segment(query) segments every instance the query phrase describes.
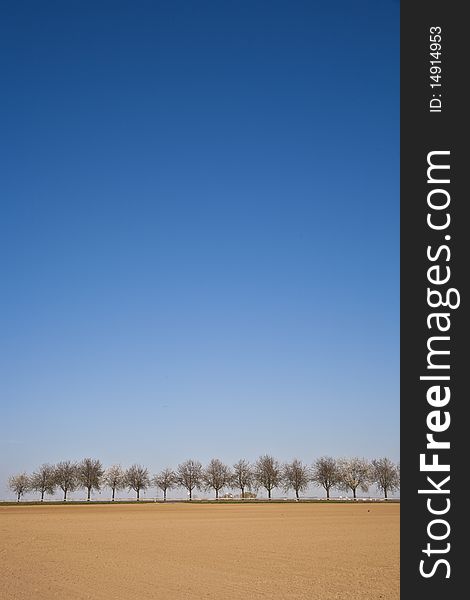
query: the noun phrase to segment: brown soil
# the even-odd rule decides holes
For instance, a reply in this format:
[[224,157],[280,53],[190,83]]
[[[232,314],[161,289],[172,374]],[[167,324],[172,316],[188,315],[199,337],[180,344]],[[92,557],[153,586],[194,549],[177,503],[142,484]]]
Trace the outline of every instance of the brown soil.
[[294,600],[394,600],[399,598],[399,504],[320,504],[286,504],[208,505],[168,504],[61,506],[9,506],[0,508],[0,596],[10,599],[115,600],[245,599]]

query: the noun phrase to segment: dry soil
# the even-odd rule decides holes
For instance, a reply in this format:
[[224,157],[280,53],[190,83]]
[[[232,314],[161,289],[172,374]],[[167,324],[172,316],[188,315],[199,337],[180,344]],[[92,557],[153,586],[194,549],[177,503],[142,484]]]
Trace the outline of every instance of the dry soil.
[[56,506],[0,506],[0,597],[10,599],[113,600],[178,600],[182,599],[253,600],[261,599],[278,600],[394,600],[399,598],[399,504],[328,504],[255,504],[237,505],[171,504]]

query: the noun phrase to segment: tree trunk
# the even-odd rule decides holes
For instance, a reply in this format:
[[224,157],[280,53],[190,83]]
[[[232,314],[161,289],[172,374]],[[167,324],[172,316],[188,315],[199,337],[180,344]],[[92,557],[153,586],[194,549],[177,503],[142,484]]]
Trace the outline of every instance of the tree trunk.
[[331,499],[330,498],[330,489],[328,486],[326,489],[327,500]]
[[91,488],[89,486],[88,488],[87,501],[90,501]]
[[356,499],[356,488],[354,488],[353,491],[353,497],[355,501]]
[[296,491],[296,499],[298,502],[299,498],[299,493],[297,489]]
[[384,488],[384,495],[385,499],[388,499],[387,492],[387,488]]
[[219,490],[217,489],[216,488],[215,493],[216,500],[218,500],[219,496]]
[[136,491],[137,497],[137,501],[139,501],[140,495],[140,489],[137,489]]
[[166,501],[166,495],[167,491],[165,487],[164,492],[164,501]]
[[41,502],[43,502],[44,496],[44,490],[41,490]]
[[241,489],[241,499],[244,499],[245,498],[244,493],[245,495],[244,488],[244,487],[239,488]]
[[268,499],[271,499],[271,489],[268,489]]
[[67,495],[67,490],[64,490],[64,496],[63,500],[65,503]]
[[189,499],[191,502],[192,498],[192,489],[189,489]]
[[19,491],[17,494],[17,502],[20,502],[20,498],[21,494]]
[[114,503],[115,497],[115,489],[113,486],[112,491],[112,500]]

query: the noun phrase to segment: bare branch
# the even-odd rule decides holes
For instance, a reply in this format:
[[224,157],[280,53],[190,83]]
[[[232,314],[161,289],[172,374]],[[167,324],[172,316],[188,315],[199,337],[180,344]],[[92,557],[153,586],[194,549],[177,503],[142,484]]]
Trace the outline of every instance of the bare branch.
[[53,495],[57,485],[55,479],[55,474],[54,467],[48,464],[44,464],[39,467],[39,469],[33,473],[30,480],[31,486],[31,490],[41,493],[41,503],[44,499],[45,494]]
[[327,499],[330,499],[330,492],[331,488],[336,487],[340,484],[340,473],[336,459],[326,456],[317,459],[313,466],[312,481],[325,489]]
[[339,482],[338,487],[346,491],[352,490],[353,498],[356,499],[357,488],[367,493],[372,477],[371,463],[363,458],[353,457],[355,458],[343,458],[338,460],[338,465],[340,481]]
[[194,489],[200,489],[203,482],[203,471],[202,464],[198,461],[190,459],[178,465],[176,473],[177,477],[177,483],[187,489],[190,502],[192,499],[192,493]]
[[164,501],[166,501],[167,491],[171,489],[175,486],[177,482],[177,478],[175,472],[169,468],[166,468],[156,475],[153,480],[154,484],[163,491]]
[[203,472],[203,482],[207,490],[212,488],[215,492],[215,498],[218,499],[220,490],[224,487],[230,484],[232,477],[229,467],[223,463],[218,459],[212,459],[206,468]]
[[25,472],[15,475],[10,476],[8,481],[9,489],[15,493],[17,497],[17,502],[20,502],[21,496],[23,496],[26,492],[30,490],[30,479]]
[[125,476],[123,469],[120,465],[114,465],[105,470],[103,481],[105,485],[109,487],[112,491],[112,501],[116,500],[115,499],[115,492],[126,487]]
[[376,484],[377,488],[383,492],[386,500],[388,497],[388,493],[399,489],[400,485],[400,475],[399,468],[389,458],[382,458],[380,459],[376,459],[372,461],[372,481]]
[[78,485],[87,489],[87,501],[90,501],[91,491],[94,490],[100,490],[104,473],[103,467],[101,463],[98,459],[85,458],[77,465],[77,473]]
[[150,484],[150,480],[148,470],[142,466],[137,464],[133,464],[126,472],[124,477],[126,486],[130,489],[133,489],[136,493],[136,498],[138,502],[140,499],[140,491],[148,488]]
[[63,501],[66,501],[68,492],[72,492],[76,490],[79,485],[77,475],[77,464],[71,461],[61,461],[54,467],[54,478],[56,485],[60,487],[64,493]]
[[290,463],[284,465],[283,472],[283,483],[285,491],[292,489],[295,491],[296,499],[299,500],[299,494],[307,489],[310,479],[310,474],[308,466],[303,464],[301,460],[295,459]]
[[254,483],[254,476],[253,469],[249,462],[245,459],[241,459],[233,465],[232,486],[239,488],[241,493],[239,497],[243,498],[245,497],[246,491],[251,489]]
[[267,490],[268,498],[271,499],[272,490],[280,485],[282,480],[281,473],[281,468],[279,462],[273,457],[269,455],[262,455],[255,464],[254,473],[256,482]]

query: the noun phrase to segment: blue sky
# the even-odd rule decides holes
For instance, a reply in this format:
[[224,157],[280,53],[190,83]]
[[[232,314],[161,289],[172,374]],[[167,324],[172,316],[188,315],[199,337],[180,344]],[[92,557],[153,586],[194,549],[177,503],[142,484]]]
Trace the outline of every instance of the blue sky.
[[320,454],[399,457],[399,6],[396,2],[178,1],[169,2],[23,2],[4,4],[0,36],[3,89],[1,103],[1,247],[0,490],[9,473],[32,469],[43,462],[97,456],[106,464],[142,462],[153,471],[193,456],[205,462],[215,455],[229,462],[270,452],[283,460],[298,456],[309,463]]

